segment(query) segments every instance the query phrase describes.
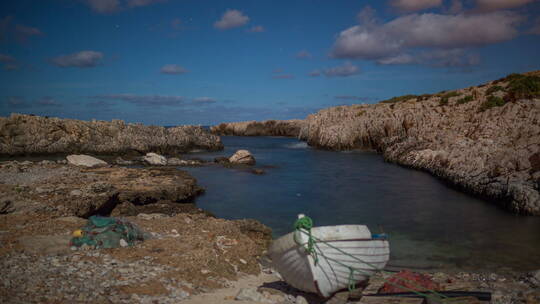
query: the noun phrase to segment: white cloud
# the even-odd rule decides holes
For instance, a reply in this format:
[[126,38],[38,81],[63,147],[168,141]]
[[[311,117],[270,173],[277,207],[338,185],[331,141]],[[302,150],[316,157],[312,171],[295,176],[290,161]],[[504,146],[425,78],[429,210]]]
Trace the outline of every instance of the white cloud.
[[160,2],[164,2],[167,0],[127,0],[127,6],[130,7],[138,7],[145,6]]
[[478,65],[480,62],[480,57],[476,54],[472,54],[463,49],[438,49],[430,51],[425,51],[417,52],[414,56],[410,54],[400,54],[396,56],[376,60],[378,64],[389,65],[414,64],[419,64],[437,67],[468,67]]
[[328,77],[346,77],[358,74],[360,73],[360,69],[356,66],[349,62],[345,62],[343,65],[330,68],[326,69],[323,70],[323,74]]
[[0,62],[5,63],[15,62],[15,58],[9,55],[4,54],[0,54]]
[[260,26],[254,26],[247,30],[247,32],[256,33],[265,32],[265,28],[264,27],[259,25]]
[[214,23],[214,27],[218,29],[223,30],[229,29],[242,26],[248,23],[249,21],[249,17],[243,14],[241,11],[232,9],[234,10],[228,10],[222,15],[221,19],[217,21]]
[[103,95],[91,96],[95,99],[108,100],[118,100],[128,102],[140,106],[183,106],[185,103],[185,98],[181,96],[172,96],[154,95],[144,96],[146,95],[124,94],[112,94],[108,95]]
[[193,101],[197,104],[206,104],[215,103],[216,101],[216,99],[209,97],[206,96],[202,97],[194,98]]
[[53,98],[51,97],[43,97],[37,101],[37,105],[44,106],[60,106],[62,105]]
[[120,1],[118,0],[86,0],[87,5],[93,10],[98,13],[107,14],[112,13],[120,9]]
[[409,54],[400,54],[398,55],[385,58],[384,58],[377,60],[377,63],[385,65],[393,65],[408,64],[415,63],[415,59]]
[[536,0],[476,0],[477,10],[484,11],[492,11],[508,9],[516,8],[533,2]]
[[302,50],[297,53],[295,57],[298,59],[308,59],[312,57],[312,56],[308,51],[304,50]]
[[94,11],[101,14],[110,14],[126,8],[140,7],[149,5],[160,2],[164,2],[168,0],[122,0],[124,1],[116,0],[84,0],[89,7]]
[[340,33],[333,47],[331,55],[336,58],[382,59],[396,56],[411,48],[444,48],[451,49],[484,45],[496,43],[512,39],[518,34],[517,26],[524,18],[512,12],[493,12],[488,14],[472,15],[460,14],[456,15],[424,14],[414,14],[401,17],[384,24],[368,25],[363,24],[351,27]]
[[315,77],[319,77],[321,74],[320,70],[314,70],[308,74],[310,75],[308,76]]
[[273,75],[272,78],[275,79],[293,79],[294,77],[294,75],[290,74],[280,74],[276,75]]
[[443,2],[442,0],[391,0],[390,5],[402,12],[410,12],[423,10],[427,9],[441,6]]
[[43,32],[39,29],[35,27],[28,26],[20,24],[14,24],[14,18],[10,15],[0,19],[0,41],[5,39],[10,40],[14,40],[18,42],[22,42],[23,43],[28,41],[28,39],[34,36],[38,36],[43,35]]
[[181,66],[174,64],[166,64],[168,65],[164,65],[160,70],[161,73],[164,74],[183,74],[188,72],[188,70],[187,70]]
[[53,58],[51,61],[54,65],[61,67],[70,67],[87,68],[94,67],[99,65],[104,56],[101,52],[93,51],[85,50],[87,51],[82,51],[68,55],[64,55]]

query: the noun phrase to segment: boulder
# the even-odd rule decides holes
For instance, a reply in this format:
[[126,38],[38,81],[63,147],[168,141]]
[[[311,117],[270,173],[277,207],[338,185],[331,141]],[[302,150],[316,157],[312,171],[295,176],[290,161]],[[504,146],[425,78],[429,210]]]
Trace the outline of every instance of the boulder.
[[167,159],[163,156],[155,153],[149,152],[151,153],[147,153],[143,158],[144,159],[142,160],[151,165],[156,165],[160,166],[167,165]]
[[79,166],[92,168],[103,167],[107,166],[108,164],[104,161],[88,155],[70,155],[66,157],[68,164]]
[[229,162],[234,164],[238,164],[253,165],[256,163],[255,159],[252,155],[248,150],[238,150],[229,158]]

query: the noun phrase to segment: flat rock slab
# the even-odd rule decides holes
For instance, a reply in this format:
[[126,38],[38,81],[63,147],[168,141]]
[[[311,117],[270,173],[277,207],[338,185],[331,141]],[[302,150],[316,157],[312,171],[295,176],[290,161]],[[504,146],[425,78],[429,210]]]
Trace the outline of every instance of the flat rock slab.
[[105,161],[96,158],[88,155],[68,155],[66,158],[68,163],[72,165],[91,168],[104,167],[108,165]]
[[19,243],[27,253],[38,254],[58,254],[70,252],[70,248],[69,244],[71,237],[70,235],[38,235],[34,236],[24,236],[19,239]]
[[[185,172],[174,168],[126,168],[118,167],[96,168],[87,168],[57,164],[45,166],[38,164],[25,165],[24,169],[17,163],[11,162],[4,164],[0,164],[0,190],[6,199],[0,202],[0,209],[5,213],[28,213],[33,212],[44,213],[50,216],[58,217],[67,216],[86,217],[97,214],[102,215],[109,215],[119,205],[125,202],[141,208],[164,201],[174,204],[181,202],[189,202],[204,190],[197,185],[196,180]],[[153,213],[151,208],[144,211],[144,213]],[[136,215],[137,211],[129,214]],[[121,213],[115,215],[125,215]]]

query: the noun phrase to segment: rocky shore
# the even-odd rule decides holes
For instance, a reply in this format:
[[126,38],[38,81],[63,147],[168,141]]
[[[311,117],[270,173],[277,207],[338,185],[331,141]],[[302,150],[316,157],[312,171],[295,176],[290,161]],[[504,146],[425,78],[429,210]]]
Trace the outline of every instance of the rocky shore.
[[[271,303],[294,304],[317,303],[421,303],[394,297],[378,298],[364,295],[376,293],[390,273],[375,276],[350,299],[348,293],[341,293],[327,300],[291,288],[270,268],[264,254],[271,239],[271,229],[254,220],[220,220],[193,205],[193,199],[202,192],[195,179],[183,171],[167,166],[128,168],[107,164],[92,168],[67,164],[65,160],[54,161],[8,161],[0,163],[0,190],[3,194],[0,204],[0,266],[2,270],[0,281],[0,303],[239,303]],[[447,290],[487,291],[492,293],[492,303],[534,303],[539,300],[540,272],[525,274],[431,273],[432,278]],[[110,249],[74,248],[69,243],[73,231],[81,227],[90,215],[107,215],[120,216],[144,230],[151,238],[132,246]]]
[[250,121],[242,122],[224,123],[211,127],[211,133],[218,135],[254,136],[278,136],[297,137],[303,125],[304,120],[269,120],[265,121]]
[[387,161],[426,171],[468,192],[499,202],[507,209],[519,214],[540,215],[540,78],[538,72],[525,75],[511,75],[505,78],[482,85],[458,90],[418,96],[410,95],[393,98],[376,104],[333,107],[308,116],[300,131],[299,138],[316,147],[335,150],[359,149],[374,149],[381,153]]
[[220,138],[197,126],[182,126],[170,128],[155,126],[145,126],[141,124],[127,124],[120,120],[107,121],[86,121],[54,118],[17,114],[13,114],[8,117],[0,117],[0,155],[63,154],[79,153],[102,154],[125,154],[129,153],[142,154],[148,152],[156,152],[164,154],[175,154],[187,152],[194,149],[219,150],[223,148]]

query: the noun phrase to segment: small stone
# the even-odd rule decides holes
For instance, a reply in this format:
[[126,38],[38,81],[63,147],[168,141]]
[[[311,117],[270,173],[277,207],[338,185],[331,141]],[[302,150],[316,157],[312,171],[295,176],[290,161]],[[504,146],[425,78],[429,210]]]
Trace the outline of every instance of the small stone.
[[304,297],[300,295],[299,294],[296,298],[296,304],[309,304],[305,297]]
[[246,263],[248,262],[243,259],[239,259],[240,262],[245,265],[246,264],[248,264]]
[[80,190],[76,190],[78,189],[70,191],[70,195],[75,196],[80,196],[82,195],[82,191]]
[[261,302],[265,299],[264,298],[260,293],[259,294],[255,288],[244,288],[240,289],[235,298],[235,300],[242,301],[252,301]]
[[75,246],[71,246],[70,248],[72,251],[76,251],[79,249]]
[[122,247],[124,248],[129,246],[129,245],[124,239],[120,239],[119,243],[121,247]]
[[148,153],[143,157],[143,161],[151,165],[161,165],[159,166],[167,165],[167,160],[164,156],[154,153],[150,152],[152,153]]
[[202,274],[206,274],[210,273],[210,271],[206,269],[202,269],[201,272]]

